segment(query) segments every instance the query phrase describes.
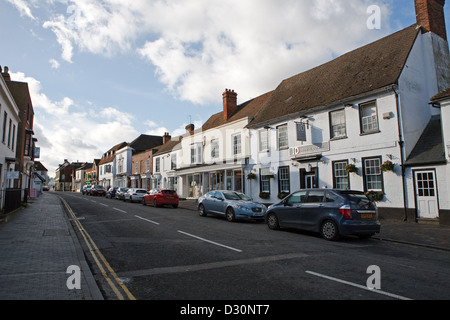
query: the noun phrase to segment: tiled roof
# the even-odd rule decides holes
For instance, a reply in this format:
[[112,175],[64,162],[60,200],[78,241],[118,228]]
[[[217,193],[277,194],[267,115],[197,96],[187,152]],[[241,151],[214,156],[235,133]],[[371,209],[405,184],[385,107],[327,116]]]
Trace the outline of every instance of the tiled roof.
[[441,126],[441,120],[440,116],[433,116],[421,136],[406,162],[406,166],[428,165],[433,164],[446,163],[445,155],[445,151],[443,142]]
[[202,130],[205,131],[243,118],[248,117],[255,117],[258,112],[259,112],[270,97],[273,91],[271,91],[260,96],[238,105],[236,112],[231,115],[226,121],[223,116],[223,111],[215,114],[210,117],[206,123],[202,126]]
[[173,151],[179,149],[181,141],[181,137],[177,137],[173,138],[164,144],[157,147],[156,146],[157,152],[153,156],[158,155]]
[[440,92],[436,95],[430,99],[433,102],[437,102],[444,99],[449,98],[450,98],[450,87]]
[[284,80],[273,93],[266,103],[262,111],[258,113],[251,125],[263,125],[274,119],[303,112],[307,113],[311,109],[330,106],[343,100],[389,86],[397,83],[418,33],[421,29],[416,24],[405,29],[372,43],[357,49],[322,65]]
[[163,139],[161,136],[157,136],[141,134],[141,135],[134,140],[134,141],[129,144],[129,146],[136,150],[137,152],[151,149],[160,145],[163,143]]
[[105,151],[106,156],[102,157],[98,165],[100,165],[111,162],[114,160],[115,156],[115,152],[120,149],[128,145],[128,143],[124,142],[123,142],[116,145],[106,152]]

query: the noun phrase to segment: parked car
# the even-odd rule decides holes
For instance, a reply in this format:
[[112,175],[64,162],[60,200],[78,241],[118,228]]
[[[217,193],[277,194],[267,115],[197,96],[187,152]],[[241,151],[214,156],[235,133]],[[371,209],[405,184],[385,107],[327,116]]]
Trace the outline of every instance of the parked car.
[[240,192],[224,190],[218,190],[214,191],[211,191],[207,193],[199,198],[197,204],[200,216],[205,216],[208,214],[224,215],[228,221],[233,221],[241,219],[252,220],[265,220],[266,208],[264,204],[252,201],[252,199]]
[[115,198],[117,189],[119,188],[117,187],[110,187],[106,193],[106,198]]
[[127,192],[128,188],[125,188],[121,187],[117,189],[116,192],[115,198],[120,200],[124,200],[124,194]]
[[124,199],[122,200],[126,201],[128,200],[131,202],[140,202],[142,198],[146,193],[147,195],[147,190],[138,188],[129,188],[124,194]]
[[46,185],[42,187],[42,190],[45,191],[49,191],[50,189],[48,185]]
[[366,238],[380,232],[380,224],[378,220],[377,212],[375,203],[368,198],[363,192],[357,191],[348,191],[329,189],[309,189],[297,191],[291,194],[278,203],[269,206],[266,217],[266,223],[270,229],[278,229],[283,227],[307,230],[320,233],[325,240],[336,240],[342,235],[355,235]]
[[91,185],[84,185],[82,188],[82,194],[85,195],[91,194],[90,193],[90,188],[93,186]]
[[142,201],[143,205],[152,204],[156,207],[161,206],[167,205],[171,205],[173,208],[177,208],[179,204],[179,198],[175,190],[169,189],[165,189],[157,188],[151,190],[145,195],[143,196]]
[[99,185],[95,185],[90,188],[89,194],[93,196],[105,196],[106,192],[103,186]]

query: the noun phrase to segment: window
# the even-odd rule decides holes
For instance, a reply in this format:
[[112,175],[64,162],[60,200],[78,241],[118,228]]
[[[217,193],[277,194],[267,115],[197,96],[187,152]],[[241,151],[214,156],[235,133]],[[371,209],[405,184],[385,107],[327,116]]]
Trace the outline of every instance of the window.
[[302,122],[298,122],[296,123],[297,141],[301,141],[305,142],[307,140],[306,137],[306,127],[304,123]]
[[350,188],[349,177],[349,173],[346,172],[345,168],[348,163],[348,161],[335,161],[337,162],[333,162],[333,174],[334,188],[336,189],[345,190],[349,190]]
[[288,166],[284,167],[280,167],[278,171],[278,177],[279,193],[290,193],[290,171]]
[[307,198],[305,202],[308,203],[319,203],[323,202],[324,198],[324,194],[325,192],[321,190],[310,190]]
[[346,126],[345,111],[343,108],[342,110],[338,110],[336,111],[330,112],[330,128],[331,138],[336,138],[345,137],[346,135]]
[[381,157],[377,157],[375,158],[367,158],[363,159],[363,163],[364,169],[363,167],[365,187],[365,191],[383,191],[383,182],[381,168]]
[[288,125],[286,124],[281,126],[280,125],[277,129],[278,133],[278,146],[279,150],[285,149],[288,148]]
[[287,205],[291,205],[305,202],[306,196],[307,191],[300,191],[293,194],[287,199],[286,203]]
[[366,104],[360,105],[361,127],[361,132],[362,134],[378,132],[379,131],[378,127],[378,123],[377,108],[376,102],[372,102]]
[[4,112],[3,125],[2,138],[2,142],[5,143],[6,135],[7,118],[7,113],[6,111]]
[[173,153],[175,154],[171,154],[171,170],[173,170],[177,169],[177,154]]
[[160,158],[155,158],[155,172],[160,172]]
[[218,139],[214,139],[212,140],[211,141],[211,158],[214,159],[219,158],[219,143]]
[[138,172],[138,163],[137,160],[134,164],[135,170],[135,174],[139,173]]
[[150,159],[146,159],[145,166],[145,172],[149,172],[150,170]]
[[12,140],[12,144],[11,148],[13,152],[14,151],[15,143],[16,127],[16,125],[13,125],[13,129]]
[[261,152],[265,152],[269,151],[269,131],[268,129],[264,129],[259,131],[259,151]]
[[270,194],[270,179],[271,175],[269,170],[267,169],[260,169],[260,192],[263,193]]
[[8,137],[7,141],[8,140],[7,144],[9,148],[11,145],[11,137],[12,123],[12,119],[9,119]]
[[191,164],[201,164],[202,162],[202,145],[201,143],[191,144]]
[[236,135],[232,135],[233,156],[234,155],[242,154],[241,153],[241,134],[234,134]]

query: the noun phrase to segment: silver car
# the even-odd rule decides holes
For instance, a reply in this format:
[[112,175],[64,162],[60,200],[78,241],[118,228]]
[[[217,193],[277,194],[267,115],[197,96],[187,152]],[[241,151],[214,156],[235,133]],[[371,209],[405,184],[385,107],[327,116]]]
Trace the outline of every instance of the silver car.
[[233,221],[241,219],[250,220],[265,220],[266,209],[265,205],[252,201],[252,199],[240,192],[224,190],[218,190],[209,192],[199,198],[197,204],[200,216],[205,216],[208,214],[224,215],[228,221]]
[[129,188],[124,194],[124,199],[122,200],[126,201],[128,200],[131,202],[141,202],[143,196],[147,194],[147,190],[139,188]]

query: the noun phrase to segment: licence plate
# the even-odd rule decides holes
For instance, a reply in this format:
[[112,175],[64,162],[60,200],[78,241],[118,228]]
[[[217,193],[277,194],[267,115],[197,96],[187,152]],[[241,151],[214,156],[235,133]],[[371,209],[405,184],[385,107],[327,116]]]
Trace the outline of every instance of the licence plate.
[[263,216],[263,213],[255,213],[252,215],[257,216]]
[[361,214],[361,218],[366,219],[368,219],[373,218],[373,214]]
[[175,197],[171,196],[167,196],[166,198],[169,199],[173,199]]

